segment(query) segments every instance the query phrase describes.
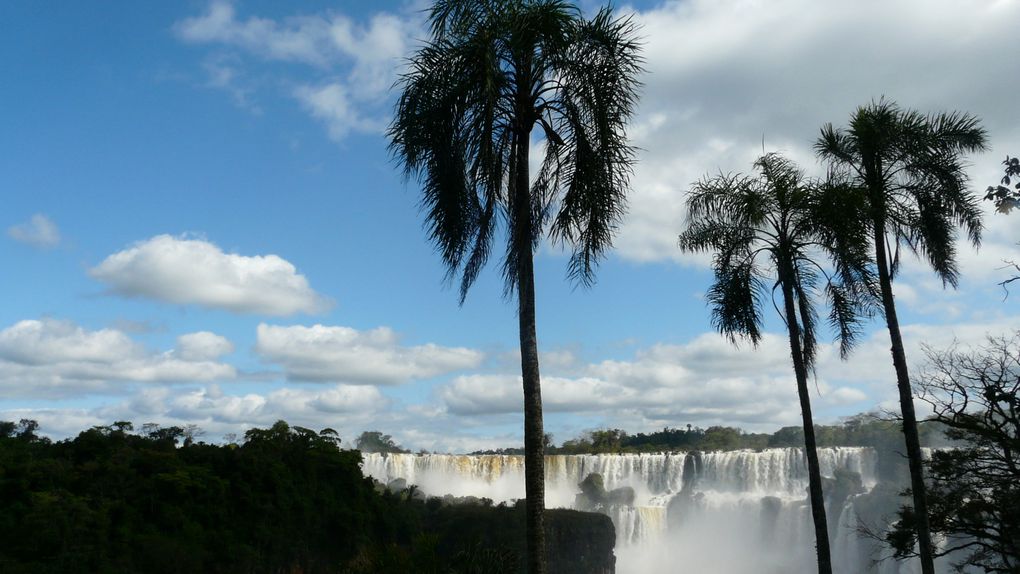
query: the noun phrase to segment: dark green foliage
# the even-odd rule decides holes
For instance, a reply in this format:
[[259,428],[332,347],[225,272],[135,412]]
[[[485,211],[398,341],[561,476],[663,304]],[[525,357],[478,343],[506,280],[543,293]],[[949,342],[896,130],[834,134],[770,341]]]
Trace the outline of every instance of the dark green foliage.
[[[424,500],[406,500],[401,508],[420,528],[407,544],[376,544],[362,553],[344,570],[343,574],[403,574],[411,572],[423,574],[520,574],[524,572],[525,538],[525,509],[523,505],[494,507],[486,503],[449,505],[439,498]],[[547,511],[546,532],[549,550],[548,563],[549,571],[561,574],[586,574],[608,572],[607,566],[614,561],[611,551],[615,543],[615,531],[610,518],[606,515],[551,508]]]
[[[1020,571],[1020,331],[1009,337],[990,338],[982,348],[969,350],[951,349],[944,351],[928,350],[928,366],[915,383],[919,396],[933,407],[935,420],[944,425],[946,437],[954,441],[954,448],[934,452],[928,462],[930,517],[932,532],[946,536],[946,543],[937,551],[940,555],[959,550],[954,556],[959,564],[975,566],[988,573],[1014,573]],[[900,556],[912,555],[915,541],[913,530],[916,517],[909,507],[900,511],[900,519],[886,538]]]
[[390,435],[377,431],[365,431],[356,439],[355,444],[356,448],[362,452],[375,453],[406,453],[410,451],[401,448]]
[[[738,428],[715,426],[706,429],[689,426],[685,429],[667,428],[649,433],[630,434],[620,429],[606,429],[591,431],[580,437],[565,441],[562,446],[549,449],[550,454],[572,454],[662,452],[686,452],[700,450],[724,450],[802,447],[804,443],[803,428],[799,426],[784,427],[773,433],[747,433]],[[895,461],[902,458],[898,453],[902,450],[902,435],[898,421],[886,419],[874,414],[862,414],[848,418],[838,425],[814,425],[818,447],[851,446],[872,447],[884,454],[896,455],[890,457],[880,456],[880,460]],[[923,423],[920,427],[922,443],[927,445],[938,444],[941,426],[936,423]],[[619,437],[617,443],[606,443],[598,439],[607,436]]]
[[1014,208],[1020,205],[1020,181],[1017,181],[1014,185],[1013,178],[1020,180],[1020,163],[1020,158],[1007,156],[1003,162],[1004,168],[1004,174],[998,185],[988,187],[984,199],[994,201],[997,211],[1001,213],[1008,213]]
[[[253,429],[245,433],[245,443],[220,446],[188,441],[185,428],[146,425],[142,434],[131,434],[132,424],[122,421],[82,432],[74,439],[53,443],[36,435],[36,421],[24,420],[17,423],[0,421],[0,572],[6,574],[98,572],[192,573],[379,573],[434,572],[441,574],[481,572],[516,572],[524,542],[523,509],[493,508],[487,504],[454,506],[378,492],[371,480],[361,476],[359,451],[340,451],[335,431],[317,432],[280,421],[268,429]],[[609,524],[609,542],[590,533],[604,529],[603,515],[560,516],[555,512],[549,527],[574,529],[566,536],[591,534],[593,548],[610,557],[614,535]],[[554,556],[576,554],[575,550],[553,545]]]
[[120,421],[109,427],[97,427],[81,433],[74,439],[53,444],[19,435],[0,439],[0,539],[5,541],[0,552],[0,572],[183,572],[333,572],[368,541],[382,503],[360,472],[360,454],[338,450],[335,444],[306,429],[280,422],[269,429],[248,431],[244,445],[223,447],[193,442],[184,447],[176,447],[185,430],[176,427],[148,429],[147,437],[127,433],[132,425]]
[[879,246],[888,245],[889,272],[893,277],[898,269],[900,250],[903,245],[926,260],[944,283],[955,287],[958,279],[956,256],[956,228],[962,227],[971,243],[979,246],[982,228],[981,213],[978,200],[969,189],[964,158],[966,154],[985,150],[986,134],[976,117],[960,112],[928,114],[902,108],[886,99],[856,109],[847,128],[836,128],[829,124],[823,127],[815,146],[818,156],[829,164],[832,183],[842,194],[860,203],[868,213],[868,219],[878,225],[883,236]]
[[[1020,206],[1020,158],[1007,156],[1003,162],[1004,168],[1004,175],[997,186],[989,186],[984,200],[991,200],[995,202],[996,210],[1000,213],[1007,214],[1011,212],[1013,208]],[[1007,285],[1020,280],[1020,264],[1013,260],[1004,262],[1015,270],[1016,274],[1009,278],[1004,280],[998,284],[1003,287],[1008,297],[1009,292]],[[1014,189],[1009,188],[1015,178]]]

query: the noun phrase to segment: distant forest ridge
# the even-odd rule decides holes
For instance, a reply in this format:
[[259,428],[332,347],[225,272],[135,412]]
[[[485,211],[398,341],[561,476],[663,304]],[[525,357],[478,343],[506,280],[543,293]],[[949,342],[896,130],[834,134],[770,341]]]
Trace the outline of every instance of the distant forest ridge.
[[[799,426],[786,426],[772,433],[749,433],[735,427],[713,426],[704,428],[688,425],[684,428],[667,427],[658,431],[631,434],[619,428],[590,430],[557,446],[553,444],[551,435],[546,436],[546,454],[581,454],[689,451],[697,450],[706,451],[800,447],[804,447],[804,429]],[[872,413],[854,415],[835,425],[814,425],[818,447],[859,446],[886,449],[902,444],[901,422]],[[933,422],[921,422],[919,430],[923,446],[935,446],[946,444],[941,425]],[[523,448],[512,447],[502,449],[475,451],[470,454],[523,454]]]
[[[556,446],[551,434],[546,434],[545,453],[550,455],[629,453],[683,451],[726,451],[731,450],[800,447],[804,446],[804,432],[801,426],[785,426],[772,433],[750,433],[736,427],[722,426],[699,427],[687,424],[685,428],[666,427],[658,431],[631,433],[619,428],[589,430]],[[835,425],[814,425],[818,447],[856,446],[893,449],[902,443],[901,422],[873,413],[865,413],[849,417]],[[198,425],[168,426],[147,423],[136,430],[131,422],[118,421],[106,426],[98,426],[88,429],[105,434],[112,432],[131,434],[187,445],[200,441],[205,433]],[[339,447],[375,453],[410,453],[415,452],[398,444],[392,436],[379,431],[365,431],[353,440],[343,441],[338,432],[328,427],[318,433],[295,425],[295,431],[320,435]],[[0,421],[0,437],[27,435],[36,440],[49,440],[37,435],[40,427],[36,421],[26,419],[19,422]],[[946,444],[943,425],[933,422],[922,422],[920,426],[922,446],[940,446]],[[524,455],[524,447],[512,446],[504,448],[473,451],[467,454]],[[252,437],[247,436],[240,440],[236,435],[227,435],[221,442],[226,445],[244,443]],[[430,452],[422,449],[417,453],[424,454]]]

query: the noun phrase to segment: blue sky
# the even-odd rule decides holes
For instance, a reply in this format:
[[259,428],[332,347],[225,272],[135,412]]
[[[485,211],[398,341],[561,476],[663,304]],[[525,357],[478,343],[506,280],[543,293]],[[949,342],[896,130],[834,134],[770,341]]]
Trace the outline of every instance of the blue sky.
[[[280,418],[315,428],[331,426],[347,438],[376,427],[414,448],[458,450],[520,443],[516,318],[493,264],[461,306],[421,228],[415,182],[403,183],[382,135],[395,101],[390,85],[421,37],[421,2],[272,2],[240,1],[42,3],[17,0],[0,4],[0,21],[12,23],[1,38],[0,186],[6,200],[0,223],[0,258],[7,272],[0,301],[0,419],[35,418],[56,437],[115,420],[200,425],[211,440]],[[1020,153],[1015,101],[1020,78],[1007,74],[1020,43],[1010,24],[1020,20],[1019,2],[811,2],[807,0],[692,0],[621,5],[641,26],[648,71],[631,137],[641,149],[627,218],[592,290],[576,288],[565,279],[565,255],[545,244],[537,258],[538,320],[549,428],[560,442],[589,427],[620,426],[635,431],[685,424],[729,424],[760,431],[798,422],[795,393],[778,320],[760,350],[735,349],[713,333],[701,297],[711,278],[703,257],[683,256],[676,249],[686,188],[705,173],[746,170],[763,147],[784,152],[813,174],[822,171],[809,149],[823,123],[844,124],[853,108],[883,95],[921,111],[964,110],[983,118],[992,150],[971,158],[974,189],[996,182],[1003,156]],[[1002,301],[1000,261],[1016,256],[1014,219],[989,212],[981,252],[961,245],[961,289],[949,293],[921,264],[909,261],[896,288],[912,362],[921,363],[920,344],[974,343],[1017,326],[1016,296]],[[895,395],[886,339],[877,323],[852,360],[843,365],[826,349],[819,366],[815,406],[822,421],[890,404]]]

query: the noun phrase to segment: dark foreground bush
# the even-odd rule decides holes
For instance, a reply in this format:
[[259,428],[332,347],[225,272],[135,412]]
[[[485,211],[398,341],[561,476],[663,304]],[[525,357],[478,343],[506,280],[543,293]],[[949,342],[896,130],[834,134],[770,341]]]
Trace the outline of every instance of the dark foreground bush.
[[[135,435],[127,423],[90,429],[70,440],[53,443],[36,435],[34,422],[0,423],[0,571],[6,574],[106,572],[249,574],[485,573],[520,572],[524,536],[524,510],[486,505],[446,505],[439,501],[378,492],[371,480],[361,476],[359,451],[340,451],[335,433],[292,427],[281,421],[270,428],[248,431],[243,444],[219,446],[193,442],[182,428],[152,428]],[[611,572],[613,527],[605,516],[565,511],[550,512],[551,572]]]

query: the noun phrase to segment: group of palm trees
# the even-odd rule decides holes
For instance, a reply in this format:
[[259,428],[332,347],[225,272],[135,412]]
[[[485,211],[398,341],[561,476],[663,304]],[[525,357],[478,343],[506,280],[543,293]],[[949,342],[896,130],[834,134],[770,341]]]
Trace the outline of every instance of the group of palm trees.
[[802,413],[819,572],[832,573],[823,498],[807,381],[816,355],[817,298],[829,302],[829,322],[838,335],[842,358],[848,356],[864,320],[878,313],[884,315],[890,338],[909,466],[919,554],[923,574],[934,574],[933,551],[928,523],[921,453],[909,375],[892,289],[902,246],[925,258],[944,283],[956,287],[959,274],[955,256],[956,228],[964,227],[972,244],[980,243],[981,213],[977,198],[970,193],[962,159],[965,153],[985,150],[985,135],[975,117],[958,113],[922,115],[884,100],[856,109],[847,128],[824,127],[814,149],[829,166],[827,178],[809,181],[793,163],[775,154],[765,154],[755,163],[759,176],[721,176],[696,183],[687,200],[689,222],[679,241],[682,250],[714,252],[715,283],[707,294],[716,328],[733,338],[744,337],[756,344],[761,336],[761,308],[768,293],[782,293],[781,315],[786,324]]
[[[605,8],[589,19],[564,0],[436,0],[428,16],[431,38],[411,57],[390,131],[391,149],[407,176],[420,180],[426,229],[451,277],[459,276],[461,302],[487,261],[499,231],[507,234],[502,266],[506,296],[517,295],[523,382],[528,573],[544,574],[544,437],[535,315],[533,254],[543,234],[572,249],[568,270],[571,279],[589,286],[623,216],[635,150],[626,139],[625,128],[635,109],[642,63],[634,24]],[[902,413],[923,574],[934,574],[919,443],[908,370],[892,290],[902,246],[925,258],[945,284],[956,286],[955,237],[959,225],[977,245],[981,230],[980,208],[968,189],[961,156],[984,148],[985,136],[976,119],[966,114],[922,115],[883,100],[856,110],[847,129],[824,127],[814,149],[830,170],[825,180],[809,180],[793,163],[776,154],[765,154],[754,164],[758,176],[721,176],[696,183],[688,198],[688,228],[679,236],[681,249],[714,253],[715,282],[707,294],[716,328],[733,338],[744,337],[757,344],[762,332],[762,305],[769,294],[782,293],[782,305],[776,305],[787,326],[803,418],[819,572],[832,572],[807,380],[816,356],[817,299],[825,300],[845,358],[866,319],[880,312],[887,321]],[[529,163],[532,133],[537,127],[544,138],[544,157],[535,176]]]

